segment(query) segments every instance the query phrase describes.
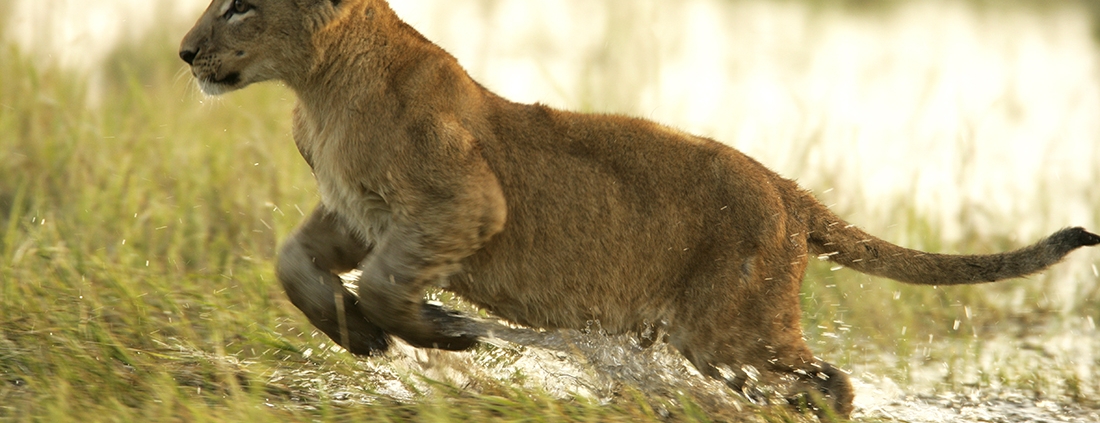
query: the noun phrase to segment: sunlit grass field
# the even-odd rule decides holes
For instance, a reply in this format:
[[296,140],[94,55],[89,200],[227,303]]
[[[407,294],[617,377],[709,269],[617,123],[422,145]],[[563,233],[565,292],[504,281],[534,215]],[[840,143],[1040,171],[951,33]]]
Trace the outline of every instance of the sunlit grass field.
[[[463,386],[416,372],[396,372],[389,379],[418,394],[408,398],[389,396],[362,360],[334,349],[285,298],[272,273],[275,246],[318,201],[313,178],[289,138],[293,93],[275,84],[262,84],[218,99],[201,96],[175,55],[176,35],[162,31],[117,49],[107,62],[101,99],[89,105],[85,75],[39,64],[11,45],[0,46],[0,291],[0,420],[90,421],[408,421],[738,421],[752,414],[771,422],[800,419],[785,409],[714,409],[687,392],[662,398],[624,384],[613,401],[557,396],[472,373]],[[1100,285],[1091,282],[1070,306],[1050,301],[1045,294],[1061,274],[980,287],[922,288],[873,279],[820,262],[811,266],[803,296],[805,334],[818,355],[847,368],[858,366],[902,382],[925,377],[910,368],[931,362],[947,363],[936,387],[949,390],[981,383],[1090,407],[1100,406],[1100,382],[1077,369],[1082,363],[1057,362],[1033,369],[1007,358],[995,373],[980,357],[1002,357],[986,351],[987,340],[1000,333],[1022,340],[1032,327],[1064,328],[1095,337],[1094,319],[1100,318]],[[990,253],[1021,245],[1005,238],[969,238],[961,244],[941,245],[934,224],[900,202],[892,212],[906,238],[925,240],[921,248]],[[347,390],[367,391],[371,401],[347,401]],[[495,347],[483,346],[476,354],[499,354]]]

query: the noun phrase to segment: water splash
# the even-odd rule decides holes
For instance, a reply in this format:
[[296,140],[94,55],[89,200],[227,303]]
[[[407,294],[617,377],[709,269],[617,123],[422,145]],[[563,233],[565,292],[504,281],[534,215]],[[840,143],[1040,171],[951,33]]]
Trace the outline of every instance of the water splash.
[[[561,400],[582,396],[603,403],[615,403],[631,392],[640,393],[658,409],[686,396],[709,410],[752,410],[753,404],[721,382],[701,375],[670,345],[661,342],[645,349],[631,336],[604,334],[597,325],[583,331],[539,331],[491,320],[477,320],[461,330],[486,334],[486,344],[472,352],[451,352],[417,349],[398,342],[387,358],[358,360],[360,377],[350,377],[308,368],[292,375],[279,375],[279,381],[296,380],[303,392],[328,392],[332,401],[372,403],[381,400],[413,401],[435,388],[427,380],[477,390],[481,383],[500,384],[546,393]],[[960,345],[958,340],[939,339],[912,357],[899,357],[892,351],[862,351],[850,366],[856,394],[855,419],[924,423],[971,422],[1100,422],[1100,411],[1072,398],[1075,394],[1087,398],[1095,394],[1098,382],[1091,369],[1100,347],[1094,331],[1081,322],[1080,327],[1029,327],[1023,335],[1013,335],[1007,327],[973,345]],[[1046,375],[1047,379],[1022,389],[1035,375]],[[900,362],[906,362],[906,372],[897,373]],[[1065,385],[1071,379],[1077,387]],[[314,355],[333,351],[323,349]]]

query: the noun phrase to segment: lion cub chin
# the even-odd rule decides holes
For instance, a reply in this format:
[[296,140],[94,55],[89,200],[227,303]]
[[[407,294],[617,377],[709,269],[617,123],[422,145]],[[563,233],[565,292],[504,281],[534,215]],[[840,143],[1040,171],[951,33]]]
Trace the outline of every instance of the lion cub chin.
[[[394,335],[418,347],[460,350],[475,346],[479,335],[467,317],[423,301],[425,288],[440,285],[504,319],[536,328],[583,328],[592,320],[611,333],[661,334],[703,373],[727,381],[735,390],[754,395],[750,380],[785,388],[793,400],[828,416],[847,416],[852,410],[852,387],[845,373],[813,356],[802,336],[798,293],[808,258],[815,254],[859,271],[916,284],[943,285],[988,282],[1032,274],[1054,264],[1077,247],[1100,244],[1100,237],[1079,228],[1066,229],[1019,251],[988,255],[940,255],[911,250],[883,241],[843,221],[795,184],[728,146],[640,119],[613,115],[582,114],[507,101],[472,80],[453,57],[401,21],[383,0],[214,0],[182,42],[180,54],[206,94],[220,94],[266,80],[283,81],[300,99],[293,116],[295,143],[316,177],[323,201],[282,245],[275,270],[291,301],[322,331],[354,354],[370,355],[385,352]],[[336,274],[359,270],[357,295],[346,290]]]

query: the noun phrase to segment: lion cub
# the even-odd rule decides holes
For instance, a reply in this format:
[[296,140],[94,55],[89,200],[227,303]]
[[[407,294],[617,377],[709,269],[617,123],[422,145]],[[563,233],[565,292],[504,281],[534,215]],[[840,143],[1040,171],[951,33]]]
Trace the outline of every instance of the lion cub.
[[[1075,248],[1099,244],[1100,237],[1079,228],[1064,229],[1031,246],[1008,253],[988,255],[938,255],[907,249],[880,240],[843,221],[795,184],[728,146],[640,119],[622,116],[572,113],[538,105],[517,104],[493,94],[471,79],[454,58],[399,19],[384,0],[214,0],[182,43],[180,54],[205,92],[214,96],[266,80],[281,80],[298,95],[292,136],[315,175],[323,200],[281,248],[276,273],[292,302],[321,330],[354,354],[372,355],[386,350],[393,335],[419,347],[459,350],[473,347],[479,335],[465,330],[467,318],[423,301],[425,288],[439,285],[509,321],[536,328],[579,328],[597,320],[607,332],[638,332],[660,326],[668,341],[703,373],[724,379],[737,390],[746,388],[746,369],[757,368],[766,382],[780,384],[843,417],[851,413],[853,392],[846,374],[813,356],[802,337],[798,293],[809,256],[818,254],[859,271],[915,284],[942,285],[989,282],[1032,274],[1056,263]],[[346,291],[336,274],[359,269],[358,296]]]

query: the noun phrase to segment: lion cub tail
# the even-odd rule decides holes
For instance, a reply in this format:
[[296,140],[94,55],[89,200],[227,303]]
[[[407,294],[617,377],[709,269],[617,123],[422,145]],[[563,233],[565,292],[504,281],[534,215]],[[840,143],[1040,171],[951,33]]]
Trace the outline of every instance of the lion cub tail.
[[1031,275],[1059,262],[1070,252],[1080,247],[1100,244],[1100,237],[1079,227],[1062,229],[1032,245],[1010,252],[981,255],[955,255],[928,253],[898,246],[877,238],[842,220],[809,194],[805,194],[803,203],[809,213],[809,250],[821,257],[861,272],[907,283],[929,285],[950,285],[984,283]]

